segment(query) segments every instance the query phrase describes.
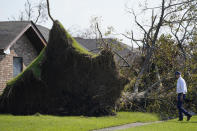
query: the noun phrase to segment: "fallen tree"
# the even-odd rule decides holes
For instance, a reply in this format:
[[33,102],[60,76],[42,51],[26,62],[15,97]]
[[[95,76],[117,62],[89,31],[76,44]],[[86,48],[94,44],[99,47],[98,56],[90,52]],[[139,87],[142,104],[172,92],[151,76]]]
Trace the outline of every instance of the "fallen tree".
[[27,115],[37,113],[60,115],[82,115],[93,116],[112,115],[116,100],[120,97],[121,92],[128,80],[121,76],[117,70],[114,60],[114,54],[109,50],[102,50],[98,56],[90,53],[84,49],[65,31],[63,27],[58,21],[54,21],[53,27],[50,32],[49,41],[48,45],[26,70],[13,80],[8,83],[0,99],[0,112],[5,113],[20,114]]

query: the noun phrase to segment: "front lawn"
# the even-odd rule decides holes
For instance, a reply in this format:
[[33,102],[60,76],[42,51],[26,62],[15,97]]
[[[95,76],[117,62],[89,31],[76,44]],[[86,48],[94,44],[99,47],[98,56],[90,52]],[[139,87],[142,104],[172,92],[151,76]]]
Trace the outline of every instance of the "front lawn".
[[144,113],[121,112],[119,112],[117,116],[103,117],[93,117],[73,116],[63,116],[65,117],[57,116],[42,115],[24,116],[3,115],[0,115],[0,131],[88,131],[93,129],[97,129],[107,127],[124,124],[136,122],[141,122],[158,121],[159,117],[158,116],[154,114]]
[[146,125],[147,126],[136,127],[128,129],[122,130],[120,131],[197,131],[197,116],[193,116],[189,122],[186,121],[186,118],[184,118],[184,121],[180,122],[181,121],[176,121],[179,119],[169,120],[169,121],[156,124]]

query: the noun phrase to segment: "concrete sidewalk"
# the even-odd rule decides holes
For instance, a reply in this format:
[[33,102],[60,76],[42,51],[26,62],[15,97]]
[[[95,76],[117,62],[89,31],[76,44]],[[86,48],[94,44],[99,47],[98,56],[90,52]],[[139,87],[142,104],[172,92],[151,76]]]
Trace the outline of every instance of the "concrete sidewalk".
[[112,131],[125,129],[134,127],[147,125],[156,123],[160,123],[164,121],[154,121],[156,122],[152,122],[142,123],[140,122],[128,124],[117,126],[105,128],[96,130],[92,130],[95,131]]

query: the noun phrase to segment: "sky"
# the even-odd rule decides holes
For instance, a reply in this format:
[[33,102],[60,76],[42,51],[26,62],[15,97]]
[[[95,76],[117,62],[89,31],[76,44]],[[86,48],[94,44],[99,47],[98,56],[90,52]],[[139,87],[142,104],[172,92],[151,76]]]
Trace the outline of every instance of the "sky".
[[[51,13],[54,18],[54,19],[58,19],[64,26],[66,29],[79,28],[79,30],[87,29],[90,25],[90,21],[91,17],[95,17],[96,16],[101,17],[102,21],[101,20],[101,25],[103,32],[105,31],[108,26],[113,26],[115,29],[117,33],[124,33],[132,29],[135,29],[134,20],[131,16],[126,10],[126,5],[130,8],[132,8],[137,12],[139,11],[139,7],[140,3],[143,4],[142,0],[50,0],[50,3]],[[24,5],[26,1],[27,0],[2,0],[0,6],[0,21],[6,21],[13,16],[18,16],[19,12],[23,10],[24,10]],[[52,24],[52,23],[50,19],[49,21],[41,25],[51,28]],[[131,42],[129,41],[123,37],[120,38],[123,38],[124,43],[128,44]],[[158,0],[157,2],[150,0],[151,5],[153,5],[158,4]],[[30,2],[34,3],[39,2],[39,0],[30,0]],[[141,17],[142,22],[146,22],[146,20]],[[147,15],[144,15],[145,18],[147,18]]]

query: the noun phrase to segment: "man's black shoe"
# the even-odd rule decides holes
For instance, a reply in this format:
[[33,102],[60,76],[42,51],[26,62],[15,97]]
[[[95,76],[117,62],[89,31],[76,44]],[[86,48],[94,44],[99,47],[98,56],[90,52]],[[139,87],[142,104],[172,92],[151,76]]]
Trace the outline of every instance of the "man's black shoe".
[[183,121],[183,119],[179,119],[178,121]]
[[187,116],[187,121],[189,121],[191,119],[192,115],[188,115],[190,116]]

